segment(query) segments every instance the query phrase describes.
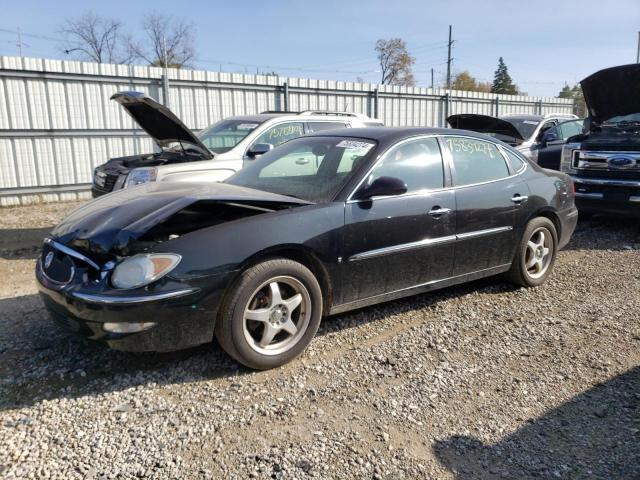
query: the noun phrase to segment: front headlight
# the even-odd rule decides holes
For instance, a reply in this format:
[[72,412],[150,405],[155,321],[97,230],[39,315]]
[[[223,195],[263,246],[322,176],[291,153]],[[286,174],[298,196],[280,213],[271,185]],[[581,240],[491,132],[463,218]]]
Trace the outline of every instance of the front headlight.
[[123,261],[116,266],[111,277],[111,282],[114,287],[121,289],[129,289],[136,288],[147,285],[157,280],[168,273],[177,266],[181,259],[181,256],[177,254],[140,254],[129,258]]
[[137,185],[155,181],[157,177],[157,168],[153,167],[144,167],[142,168],[138,168],[131,170],[127,177],[125,184],[125,188]]
[[580,149],[580,143],[568,143],[563,146],[562,150],[560,170],[565,173],[574,173],[577,171],[573,165],[573,160],[574,152]]

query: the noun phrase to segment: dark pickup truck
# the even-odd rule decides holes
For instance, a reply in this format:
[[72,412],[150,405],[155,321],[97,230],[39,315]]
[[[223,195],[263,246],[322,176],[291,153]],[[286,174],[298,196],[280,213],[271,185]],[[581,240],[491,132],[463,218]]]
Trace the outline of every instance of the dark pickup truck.
[[630,216],[640,218],[640,64],[633,64],[605,69],[597,72],[582,80],[581,84],[587,105],[589,116],[585,122],[584,132],[569,139],[563,148],[561,166],[561,170],[573,177],[576,193],[576,204],[580,212]]

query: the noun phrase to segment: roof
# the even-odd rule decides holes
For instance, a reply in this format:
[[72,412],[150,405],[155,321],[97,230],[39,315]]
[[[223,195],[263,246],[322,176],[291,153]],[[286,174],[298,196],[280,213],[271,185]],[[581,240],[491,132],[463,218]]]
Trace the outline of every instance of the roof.
[[347,119],[356,120],[363,122],[381,122],[378,120],[367,116],[363,114],[343,112],[317,111],[289,112],[284,112],[268,111],[257,114],[226,117],[225,120],[230,119],[251,122],[259,122],[261,123],[274,118],[288,117],[302,121],[317,120]]
[[510,114],[508,115],[503,115],[499,117],[499,118],[507,120],[510,119],[536,121],[538,122],[543,120],[545,118],[541,115],[530,115],[522,114],[524,115],[518,114]]
[[326,137],[330,136],[360,138],[374,140],[378,142],[391,143],[415,136],[426,135],[445,135],[460,134],[485,140],[489,140],[493,142],[502,143],[495,138],[475,132],[448,128],[403,127],[370,127],[366,128],[343,128],[307,134],[306,137],[313,136],[319,136]]

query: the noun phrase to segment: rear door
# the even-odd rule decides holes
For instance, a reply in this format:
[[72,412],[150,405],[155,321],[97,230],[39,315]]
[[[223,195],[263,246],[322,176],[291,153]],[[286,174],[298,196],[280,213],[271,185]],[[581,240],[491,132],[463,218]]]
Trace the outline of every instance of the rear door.
[[431,136],[402,142],[388,150],[363,182],[369,184],[381,176],[391,176],[401,179],[407,186],[407,193],[398,196],[374,198],[366,201],[348,201],[345,206],[345,219],[343,297],[341,304],[407,288],[451,276],[455,238],[455,195],[449,187],[448,169],[444,167],[438,140]]
[[514,175],[505,157],[498,146],[491,142],[471,137],[457,136],[442,137],[443,146],[452,164],[452,174],[456,200],[456,240],[453,276],[461,275],[511,263],[515,251],[518,211],[528,199],[528,188],[519,175]]

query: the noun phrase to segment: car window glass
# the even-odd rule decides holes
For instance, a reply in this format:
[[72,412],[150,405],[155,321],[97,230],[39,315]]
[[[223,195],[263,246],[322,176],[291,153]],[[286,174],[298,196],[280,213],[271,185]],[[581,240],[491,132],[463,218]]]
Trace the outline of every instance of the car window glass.
[[346,124],[343,122],[307,122],[311,132],[316,132],[333,129],[341,128],[345,128]]
[[310,175],[315,175],[327,152],[319,151],[313,152],[311,146],[304,146],[296,149],[284,156],[279,160],[265,167],[261,172],[259,176],[262,178],[269,177],[288,177]]
[[[299,198],[315,202],[324,202],[331,201],[339,191],[363,169],[375,151],[376,142],[368,139],[338,136],[304,136],[292,140],[265,154],[224,181],[226,183]],[[342,165],[342,171],[338,172],[338,165]],[[355,161],[353,156],[362,158]]]
[[456,185],[461,186],[490,181],[510,176],[508,168],[504,158],[494,144],[485,141],[467,138],[457,137],[447,137],[446,142],[452,156],[456,173]]
[[538,139],[541,139],[545,132],[556,125],[556,121],[546,121],[541,127],[538,133]]
[[505,148],[503,150],[506,154],[511,164],[513,171],[517,172],[521,170],[524,166],[525,165],[525,161],[520,157],[511,151]]
[[403,143],[390,149],[372,171],[366,181],[369,186],[377,178],[385,176],[398,178],[406,184],[408,193],[428,189],[438,189],[444,187],[444,177],[442,157],[437,140],[433,138],[425,138],[419,140]]
[[259,178],[315,176],[321,174],[325,160],[330,156],[332,165],[331,172],[325,172],[325,175],[333,174],[337,177],[341,177],[351,172],[359,166],[359,162],[364,159],[373,146],[370,142],[364,142],[344,140],[334,146],[329,143],[323,143],[319,141],[302,145],[291,150],[277,160],[265,166],[259,173]]
[[581,134],[582,132],[583,121],[581,120],[576,121],[566,122],[559,125],[558,128],[560,131],[559,139],[566,140],[571,137],[575,135]]
[[290,122],[288,123],[278,124],[265,131],[253,144],[270,144],[275,147],[291,139],[299,137],[304,134],[303,126],[303,122]]

